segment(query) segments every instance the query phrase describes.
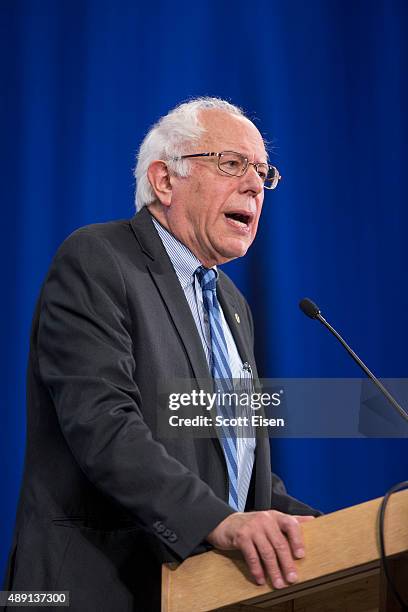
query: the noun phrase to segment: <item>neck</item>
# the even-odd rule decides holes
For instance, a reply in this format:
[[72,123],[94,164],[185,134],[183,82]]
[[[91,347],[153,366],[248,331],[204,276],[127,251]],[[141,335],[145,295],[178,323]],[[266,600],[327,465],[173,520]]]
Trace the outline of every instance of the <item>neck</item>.
[[189,249],[197,258],[205,268],[211,268],[215,266],[220,263],[225,263],[223,262],[219,262],[210,258],[205,257],[199,251],[199,249],[194,248],[194,241],[188,241],[184,240],[181,236],[174,232],[172,230],[169,224],[166,216],[164,207],[160,204],[155,202],[147,207],[151,214],[163,227]]

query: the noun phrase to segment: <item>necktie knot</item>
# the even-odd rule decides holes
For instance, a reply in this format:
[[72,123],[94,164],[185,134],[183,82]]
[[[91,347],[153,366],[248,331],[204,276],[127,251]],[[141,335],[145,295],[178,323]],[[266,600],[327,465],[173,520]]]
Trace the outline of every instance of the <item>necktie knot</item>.
[[199,281],[202,291],[209,291],[216,292],[216,284],[217,280],[215,271],[212,269],[208,269],[202,266],[201,266],[196,269],[195,273]]

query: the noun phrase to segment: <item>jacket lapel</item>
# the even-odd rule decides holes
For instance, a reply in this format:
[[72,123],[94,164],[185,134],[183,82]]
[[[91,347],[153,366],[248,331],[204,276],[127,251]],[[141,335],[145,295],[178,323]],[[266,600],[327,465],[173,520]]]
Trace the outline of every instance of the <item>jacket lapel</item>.
[[[131,219],[130,223],[142,250],[145,255],[146,266],[168,311],[183,344],[199,387],[208,392],[213,392],[213,381],[208,366],[206,358],[195,322],[176,273],[159,236],[153,224],[148,210],[144,208]],[[210,439],[224,463],[225,474],[227,474],[227,468],[218,429],[214,426],[216,437]]]
[[217,290],[217,295],[226,320],[234,339],[240,356],[243,363],[248,362],[251,366],[254,376],[257,376],[254,358],[250,349],[250,339],[244,337],[244,332],[240,322],[242,320],[247,316],[247,313],[241,311],[241,309],[238,305],[235,298],[221,282]]
[[143,252],[148,270],[158,290],[184,346],[196,380],[211,378],[201,341],[192,314],[177,276],[172,264],[152,222],[149,211],[145,208],[132,218],[130,223]]

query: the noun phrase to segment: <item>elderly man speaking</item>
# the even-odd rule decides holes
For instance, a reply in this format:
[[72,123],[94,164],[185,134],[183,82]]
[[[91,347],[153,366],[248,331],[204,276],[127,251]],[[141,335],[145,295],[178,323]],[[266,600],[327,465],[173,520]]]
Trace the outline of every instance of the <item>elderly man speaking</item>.
[[256,236],[265,190],[277,187],[279,171],[269,164],[262,136],[239,108],[217,98],[199,98],[176,107],[151,128],[140,148],[136,170],[138,213],[129,221],[120,221],[84,227],[72,234],[58,250],[43,287],[34,318],[28,376],[28,435],[24,476],[5,589],[10,590],[69,590],[71,611],[157,610],[160,604],[160,569],[162,562],[182,559],[207,548],[240,549],[257,584],[270,578],[276,589],[297,581],[294,560],[305,555],[300,523],[319,513],[286,494],[282,481],[271,472],[268,440],[201,438],[177,439],[157,436],[158,385],[161,380],[237,377],[244,365],[256,374],[252,319],[247,303],[230,279],[215,267],[245,254]]

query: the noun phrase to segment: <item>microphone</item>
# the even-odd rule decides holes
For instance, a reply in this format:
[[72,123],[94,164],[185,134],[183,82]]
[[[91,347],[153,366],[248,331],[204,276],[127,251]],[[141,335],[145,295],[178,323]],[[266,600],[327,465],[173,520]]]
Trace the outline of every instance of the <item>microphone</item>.
[[319,307],[311,300],[307,298],[305,298],[300,301],[299,306],[303,313],[309,317],[320,321],[340,342],[349,354],[365,373],[370,378],[391,404],[399,413],[402,418],[406,421],[408,421],[408,415],[405,410],[401,407],[395,399],[378,379],[370,370],[339,334],[321,314]]

